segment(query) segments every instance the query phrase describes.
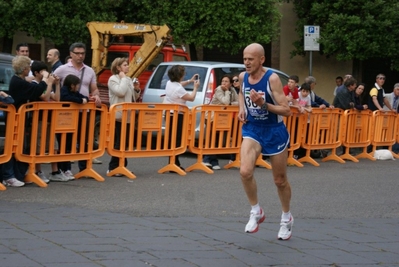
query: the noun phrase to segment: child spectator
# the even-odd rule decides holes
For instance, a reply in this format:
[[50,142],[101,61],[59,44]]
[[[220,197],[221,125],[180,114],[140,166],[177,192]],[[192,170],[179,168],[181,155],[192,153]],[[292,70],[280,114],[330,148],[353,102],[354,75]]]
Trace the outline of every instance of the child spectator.
[[[61,101],[74,102],[74,103],[85,104],[89,101],[89,98],[79,93],[79,91],[81,80],[77,76],[70,74],[65,77],[63,85],[61,89]],[[70,178],[74,178],[73,174],[71,170],[71,162],[67,161],[68,162],[58,162],[58,166],[64,174]],[[70,152],[72,145],[72,134],[67,134],[66,147],[66,152]]]
[[[41,170],[41,164],[36,164],[36,173],[46,184],[50,181],[68,181],[69,179],[63,175],[63,173],[58,169],[56,161],[55,163],[51,163],[52,169],[49,180]],[[51,100],[55,101],[59,101],[60,97],[60,82],[58,77],[54,76],[55,91],[52,91],[52,86],[49,84],[47,88],[39,98],[32,100],[35,101],[49,101]],[[49,77],[50,74],[48,73],[47,66],[44,62],[40,61],[34,61],[31,66],[31,70],[34,77],[32,83],[38,84],[42,81],[44,77]],[[38,131],[38,139],[36,149],[36,151],[40,151],[40,146],[42,137],[41,134],[43,125],[47,130],[47,137],[43,137],[49,141],[48,133],[49,129],[48,124],[51,120],[51,114],[49,111],[48,122],[42,122],[43,112],[39,112]],[[55,139],[54,148],[56,154],[58,151],[58,143]],[[49,145],[46,141],[46,150],[48,150]]]
[[283,90],[288,102],[290,106],[295,106],[297,105],[297,101],[299,97],[299,92],[298,87],[299,77],[296,75],[291,75],[288,80],[288,84],[283,87]]
[[299,92],[298,105],[302,107],[303,109],[309,113],[312,111],[311,104],[311,96],[310,98],[311,91],[310,86],[308,83],[304,83],[301,87]]

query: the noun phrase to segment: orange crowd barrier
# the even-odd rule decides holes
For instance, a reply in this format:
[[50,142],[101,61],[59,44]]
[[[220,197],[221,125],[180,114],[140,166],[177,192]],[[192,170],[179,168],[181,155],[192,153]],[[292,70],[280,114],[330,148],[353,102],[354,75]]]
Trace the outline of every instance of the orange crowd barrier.
[[[197,162],[187,168],[187,171],[201,170],[209,174],[214,173],[214,171],[203,164],[203,155],[228,154],[239,154],[242,136],[241,135],[241,124],[238,118],[238,106],[212,105],[200,105],[192,108],[191,113],[191,138],[189,141],[189,150],[193,153],[197,155]],[[226,166],[226,168],[235,167],[239,167],[239,158],[237,155],[236,161]]]
[[[0,104],[0,112],[3,114],[1,115],[4,119],[8,118],[6,122],[4,120],[4,125],[1,125],[0,146],[0,164],[8,162],[11,158],[13,151],[13,143],[15,131],[15,122],[17,117],[15,107],[11,105]],[[0,182],[0,191],[6,190],[6,187]]]
[[[124,162],[125,158],[154,157],[170,156],[170,163],[157,172],[162,173],[169,171],[173,171],[181,175],[186,175],[186,172],[179,168],[175,163],[176,156],[185,153],[187,148],[187,144],[189,123],[189,110],[187,106],[176,104],[159,104],[137,103],[120,103],[111,106],[109,112],[109,138],[107,146],[108,155],[120,158],[119,166],[107,174],[109,176],[119,173],[123,174],[130,178],[136,178],[136,176],[124,166]],[[117,116],[121,116],[119,120],[121,124],[120,137],[120,144],[119,148],[115,148],[115,136],[119,135],[114,126],[117,120]],[[176,139],[178,128],[178,123],[182,124],[180,145],[177,145]],[[183,121],[179,122],[179,116]],[[173,115],[179,114],[178,117]]]
[[336,150],[341,144],[340,136],[339,132],[340,130],[339,123],[343,110],[339,109],[329,109],[313,108],[310,114],[307,128],[306,137],[304,138],[301,146],[306,149],[306,155],[298,160],[300,163],[307,162],[315,166],[320,166],[320,164],[313,159],[310,154],[311,150],[320,149],[331,149],[332,151],[330,155],[322,159],[323,163],[325,161],[334,160],[341,163],[345,163],[345,161],[336,155]]
[[387,146],[393,155],[397,155],[392,152],[392,147],[395,142],[397,138],[397,134],[395,130],[395,124],[397,120],[397,113],[393,111],[373,111],[372,122],[373,129],[371,132],[371,140],[372,150],[371,154],[374,154],[374,151],[380,146]]
[[[99,181],[104,181],[104,178],[97,173],[92,167],[92,159],[98,157],[102,156],[105,150],[105,143],[106,123],[100,123],[100,128],[98,138],[98,148],[94,149],[94,143],[95,119],[99,114],[101,122],[106,122],[107,118],[107,108],[104,104],[100,107],[96,107],[94,103],[80,104],[65,102],[33,102],[23,105],[18,109],[19,118],[17,128],[17,134],[18,138],[14,140],[15,148],[15,156],[18,161],[29,163],[29,168],[28,173],[25,178],[25,181],[34,183],[42,187],[47,187],[47,184],[42,181],[35,173],[35,163],[55,162],[87,160],[87,168],[81,172],[74,174],[75,178],[91,177]],[[59,150],[55,151],[55,145],[56,135],[60,135]],[[66,141],[70,139],[72,144],[69,148]],[[37,147],[38,135],[42,137]],[[76,144],[80,144],[78,148]]]
[[300,113],[298,109],[299,108],[291,107],[291,113],[292,115],[288,117],[284,117],[284,122],[288,131],[290,135],[290,147],[288,148],[288,152],[287,165],[294,165],[299,167],[303,167],[304,165],[296,159],[294,157],[294,151],[298,149],[303,141],[306,134],[307,121],[308,117],[308,113]]
[[[371,144],[372,116],[372,111],[368,110],[358,110],[352,109],[350,110],[345,110],[343,117],[341,121],[341,129],[342,127],[341,136],[342,144],[344,147],[344,153],[340,157],[340,158],[353,161],[358,163],[360,158],[365,158],[373,161],[377,160],[369,153],[367,153],[367,147]],[[350,148],[363,148],[363,151],[359,154],[353,157],[350,153]]]
[[[396,134],[396,143],[399,143],[399,115],[396,116],[396,117],[394,130]],[[395,158],[399,158],[399,154],[398,153],[394,153],[392,150],[392,153]]]

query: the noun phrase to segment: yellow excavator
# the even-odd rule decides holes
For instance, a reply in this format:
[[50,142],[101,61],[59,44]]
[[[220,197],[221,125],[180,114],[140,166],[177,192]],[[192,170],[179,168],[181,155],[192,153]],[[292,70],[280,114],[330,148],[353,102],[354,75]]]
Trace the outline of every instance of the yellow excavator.
[[[103,103],[109,104],[107,81],[112,74],[110,70],[110,66],[113,60],[117,57],[125,57],[129,59],[129,71],[127,75],[132,78],[139,78],[142,93],[148,80],[156,66],[160,63],[166,61],[190,61],[189,55],[186,51],[184,46],[177,48],[171,41],[171,29],[166,25],[156,25],[144,24],[124,23],[123,21],[119,23],[111,22],[88,22],[87,25],[91,35],[92,51],[92,66],[97,76],[97,80],[101,98]],[[124,42],[128,38],[138,40],[140,42]]]
[[129,64],[129,71],[127,75],[130,77],[138,77],[149,65],[169,40],[171,30],[167,25],[157,26],[159,25],[137,24],[130,23],[96,22],[88,22],[87,25],[91,35],[92,47],[92,66],[97,76],[98,76],[105,67],[111,63],[106,61],[109,47],[114,44],[112,40],[125,36],[137,36],[142,37],[143,41],[138,50],[134,51],[134,55]]

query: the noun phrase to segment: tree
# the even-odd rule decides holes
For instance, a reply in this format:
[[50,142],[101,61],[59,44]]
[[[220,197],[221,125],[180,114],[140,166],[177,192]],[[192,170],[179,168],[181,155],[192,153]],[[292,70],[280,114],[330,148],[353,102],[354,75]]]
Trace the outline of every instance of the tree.
[[90,35],[85,25],[89,21],[95,20],[100,21],[114,21],[116,17],[112,9],[120,4],[121,0],[56,0],[52,1],[20,0],[14,0],[10,1],[0,0],[0,16],[2,19],[2,26],[0,29],[0,37],[12,38],[16,31],[22,31],[26,32],[38,40],[44,37],[48,38],[56,44],[70,43],[81,40],[86,40]]
[[399,70],[399,2],[396,0],[380,0],[368,1],[346,0],[323,0],[319,1],[307,0],[294,0],[295,10],[299,19],[297,25],[296,30],[301,39],[294,43],[295,49],[291,54],[292,56],[304,54],[303,47],[303,33],[304,25],[320,25],[320,42],[321,52],[327,56],[334,56],[339,60],[349,60],[362,61],[373,58],[387,58],[391,60],[391,69]]
[[37,39],[44,37],[49,38],[55,45],[89,39],[89,33],[85,25],[89,21],[121,21],[135,23],[168,24],[173,30],[173,38],[176,43],[194,44],[200,47],[212,48],[217,47],[221,50],[232,54],[237,52],[250,43],[257,42],[264,44],[271,42],[278,34],[281,15],[278,9],[278,5],[282,0],[263,0],[255,1],[233,0],[218,1],[210,0],[199,1],[187,0],[143,0],[139,1],[121,0],[57,0],[50,1],[20,0],[8,1],[0,0],[0,13],[3,25],[0,29],[0,37],[12,37],[17,30],[24,31]]
[[193,44],[199,47],[213,48],[216,47],[223,51],[233,54],[252,42],[265,43],[271,42],[273,38],[277,37],[279,29],[279,23],[281,16],[278,9],[278,5],[282,0],[263,0],[255,1],[233,0],[218,1],[212,0],[197,1],[189,0],[141,0],[138,8],[137,17],[133,17],[133,13],[126,15],[125,20],[129,22],[142,22],[155,24],[168,24],[173,30],[173,37],[175,42],[180,43]]

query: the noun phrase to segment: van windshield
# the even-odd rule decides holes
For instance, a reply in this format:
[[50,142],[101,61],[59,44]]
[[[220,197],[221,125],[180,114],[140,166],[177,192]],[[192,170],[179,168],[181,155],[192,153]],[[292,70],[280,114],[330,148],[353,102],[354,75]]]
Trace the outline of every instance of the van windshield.
[[[148,88],[149,90],[154,89],[165,89],[167,81],[169,81],[168,72],[168,70],[174,65],[165,66],[164,64],[163,66],[159,66],[154,75]],[[183,81],[191,79],[194,74],[199,74],[200,78],[200,85],[203,85],[204,83],[208,68],[204,67],[192,66],[184,66],[185,68],[185,75],[182,80]],[[194,90],[193,89],[193,83],[191,83],[184,87],[188,91]],[[198,91],[199,92],[203,91],[202,90],[203,86],[199,86]]]

